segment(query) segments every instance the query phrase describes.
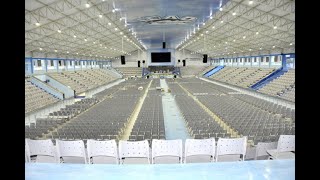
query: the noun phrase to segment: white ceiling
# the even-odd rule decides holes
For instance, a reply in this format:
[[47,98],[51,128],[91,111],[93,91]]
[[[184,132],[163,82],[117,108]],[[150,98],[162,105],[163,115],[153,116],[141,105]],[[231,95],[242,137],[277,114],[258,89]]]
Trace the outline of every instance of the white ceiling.
[[[165,40],[174,48],[194,54],[207,54],[211,57],[217,57],[234,56],[246,53],[255,54],[265,54],[275,52],[295,52],[295,0],[253,0],[251,5],[248,0],[197,0],[196,6],[194,0],[129,0],[39,0],[25,0],[25,51],[61,54],[67,54],[80,57],[108,59],[122,55],[128,55],[135,51],[152,47],[156,43],[159,47],[165,32]],[[151,15],[162,18],[166,16],[195,17],[197,20],[184,24],[178,24],[154,25],[136,20]],[[87,2],[91,7],[86,7]],[[38,21],[40,26],[35,25]],[[223,10],[219,11],[221,5]]]
[[[107,58],[128,54],[138,49],[145,49],[132,34],[120,18],[119,12],[112,12],[113,8],[107,1],[97,0],[92,0],[88,1],[84,0],[26,0],[25,7],[25,51],[64,54],[68,54],[76,56]],[[86,7],[87,1],[91,7]],[[40,26],[35,25],[38,22]],[[62,31],[59,34],[58,30]]]
[[235,56],[246,53],[255,54],[269,54],[274,52],[285,53],[295,53],[295,0],[254,0],[252,4],[249,4],[249,0],[230,0],[222,7],[222,11],[215,13],[209,21],[199,29],[195,29],[195,33],[191,33],[185,36],[185,40],[183,40],[177,48],[183,51],[183,49],[189,51],[193,54],[207,54],[212,57],[224,57],[233,55]]

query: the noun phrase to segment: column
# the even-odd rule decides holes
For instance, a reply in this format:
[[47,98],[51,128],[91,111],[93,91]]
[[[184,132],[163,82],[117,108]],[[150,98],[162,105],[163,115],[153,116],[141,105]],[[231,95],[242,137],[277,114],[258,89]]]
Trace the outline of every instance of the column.
[[286,55],[285,54],[281,54],[282,64],[282,66],[283,70],[287,71],[288,70],[286,60]]

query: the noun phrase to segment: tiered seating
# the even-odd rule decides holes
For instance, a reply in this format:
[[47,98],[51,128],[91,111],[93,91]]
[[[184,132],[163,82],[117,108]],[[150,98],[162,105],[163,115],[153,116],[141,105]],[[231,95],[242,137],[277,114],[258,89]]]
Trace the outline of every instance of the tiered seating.
[[54,103],[59,101],[59,99],[54,96],[53,95],[48,93],[40,88],[39,88],[30,82],[26,80],[25,81],[25,113],[27,113]]
[[142,68],[136,67],[118,67],[116,68],[115,68],[118,72],[119,70],[122,75],[123,73],[124,78],[134,76],[141,77],[142,75]]
[[[238,85],[242,87],[249,87],[253,85],[259,81],[263,78],[270,74],[274,71],[275,71],[275,69],[269,68],[258,68],[256,71],[248,75],[248,76],[244,78],[240,81],[239,81]],[[254,68],[249,68],[248,70],[252,69],[256,69]]]
[[212,78],[216,80],[217,80],[231,84],[247,88],[254,84],[260,80],[264,77],[273,72],[276,69],[268,68],[257,68],[237,67],[236,68],[230,67],[225,67],[225,68],[221,70],[212,76],[210,77]]
[[293,88],[283,93],[280,97],[287,100],[295,102],[295,85]]
[[210,70],[215,68],[217,66],[208,66],[206,67],[202,70],[203,71],[199,73],[199,76],[202,76],[203,75]]
[[75,71],[70,71],[59,73],[53,73],[47,74],[50,76],[63,84],[64,84],[71,87],[71,89],[76,90],[76,94],[78,94],[84,92],[115,80],[116,78],[107,73],[106,70],[100,69],[93,69],[89,70]]
[[185,77],[198,75],[202,73],[203,71],[204,73],[213,68],[213,66],[183,66],[185,67],[180,67],[180,72],[182,77]]
[[77,82],[81,85],[85,87],[86,91],[87,90],[94,88],[96,85],[96,84],[87,78],[83,76],[82,77],[79,73],[71,71],[69,71],[61,73],[65,75],[68,77],[73,80]]
[[294,95],[290,95],[293,94],[294,94],[295,90],[290,90],[295,88],[295,71],[296,70],[292,69],[290,70],[281,76],[273,80],[269,83],[264,86],[257,91],[270,95],[279,97],[283,96],[288,91],[292,91],[291,94],[287,95],[287,96],[285,95],[284,98],[291,101],[294,101]]
[[47,74],[51,77],[63,84],[70,87],[71,89],[75,90],[77,94],[81,93],[87,90],[87,87],[81,84],[75,80],[71,79],[70,77],[65,75],[66,74],[58,73],[49,73],[51,74]]
[[106,70],[100,69],[96,69],[98,70],[91,70],[77,71],[76,73],[80,74],[83,77],[87,79],[88,79],[96,85],[94,86],[99,86],[105,84],[114,80],[115,78],[111,76],[106,73]]
[[235,75],[235,74],[239,74],[239,72],[243,71],[242,69],[230,67],[225,67],[219,71],[218,72],[211,76],[210,77],[210,78],[221,81],[225,82]]
[[138,116],[130,135],[129,140],[135,141],[146,140],[152,141],[152,139],[165,139],[164,117],[163,116],[162,102],[161,91],[155,90],[156,89],[152,90],[149,90],[148,94],[143,104]]

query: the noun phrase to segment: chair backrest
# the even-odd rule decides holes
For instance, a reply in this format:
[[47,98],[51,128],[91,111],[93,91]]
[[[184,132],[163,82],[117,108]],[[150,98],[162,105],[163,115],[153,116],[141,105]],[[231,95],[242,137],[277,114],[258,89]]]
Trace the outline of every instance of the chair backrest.
[[186,139],[185,146],[185,162],[187,161],[187,157],[189,156],[204,155],[210,155],[214,160],[215,152],[215,139],[213,138],[209,139]]
[[280,135],[277,146],[277,152],[282,152],[295,151],[295,135]]
[[126,141],[120,140],[119,143],[119,157],[120,159],[128,157],[137,158],[146,158],[148,159],[148,163],[150,163],[150,159],[149,146],[148,140],[138,141]]
[[216,161],[218,161],[218,156],[221,155],[242,155],[242,159],[244,162],[244,157],[246,153],[247,139],[247,137],[245,136],[241,138],[220,138],[218,139],[216,157]]
[[278,148],[277,147],[277,142],[259,142],[256,147],[255,159],[256,161],[258,157],[261,156],[268,156],[269,154],[268,155],[267,150],[274,149]]
[[48,156],[53,157],[56,161],[56,156],[55,149],[53,143],[50,139],[44,140],[37,140],[25,139],[25,144],[27,160],[29,162],[31,162],[31,160],[30,156],[35,156],[33,155],[42,156]]
[[65,141],[57,139],[56,139],[57,157],[60,163],[64,163],[61,160],[62,157],[80,157],[84,158],[85,164],[87,164],[87,160],[85,150],[84,142],[81,140]]
[[179,157],[179,160],[181,164],[182,162],[182,141],[181,139],[171,140],[163,140],[153,139],[152,142],[152,163],[154,163],[154,159],[155,157],[168,156],[174,156]]
[[89,160],[89,163],[93,163],[93,161],[91,161],[93,157],[100,156],[114,157],[115,158],[115,162],[118,164],[118,151],[116,142],[115,140],[99,141],[90,139],[88,140],[87,141],[87,152]]

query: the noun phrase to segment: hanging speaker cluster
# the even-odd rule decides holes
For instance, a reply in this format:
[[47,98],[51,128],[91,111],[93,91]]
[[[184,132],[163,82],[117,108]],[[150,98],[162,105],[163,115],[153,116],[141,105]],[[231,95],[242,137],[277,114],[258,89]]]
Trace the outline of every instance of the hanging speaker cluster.
[[166,42],[162,42],[164,43],[162,45],[164,50],[166,47]]

